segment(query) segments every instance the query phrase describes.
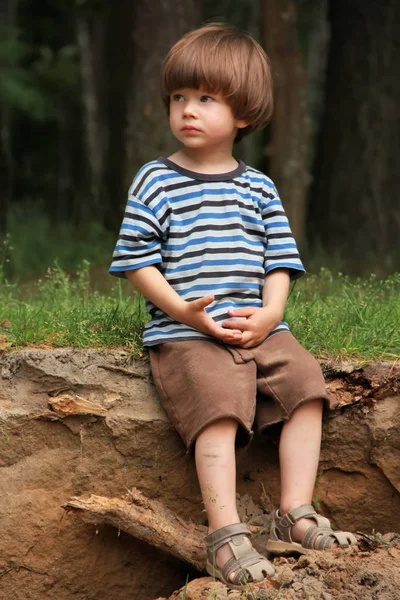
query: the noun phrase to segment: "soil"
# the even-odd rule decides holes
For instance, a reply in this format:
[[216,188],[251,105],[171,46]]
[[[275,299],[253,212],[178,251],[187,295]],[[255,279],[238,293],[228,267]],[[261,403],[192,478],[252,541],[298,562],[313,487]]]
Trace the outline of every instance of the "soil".
[[[229,590],[226,586],[210,577],[197,578],[175,592],[167,598],[158,598],[158,600],[235,600],[400,600],[400,533],[391,533],[381,536],[378,532],[372,535],[357,533],[358,545],[354,547],[324,552],[314,552],[298,557],[278,557],[272,560],[277,574],[263,585],[245,585],[242,591]],[[261,499],[264,506],[255,504],[250,496],[242,496],[238,501],[240,517],[250,525],[263,525],[262,533],[253,537],[253,544],[258,551],[265,554],[264,550],[271,513],[267,516],[268,500],[264,495]]]
[[299,558],[279,558],[274,561],[276,571],[275,580],[259,586],[255,585],[246,585],[242,591],[230,591],[222,584],[209,577],[194,580],[170,596],[168,600],[241,600],[398,600],[400,596],[400,536],[396,536],[398,541],[393,540],[387,547],[380,547],[373,551],[354,548],[320,553],[314,552]]
[[[191,590],[205,580],[191,568],[115,528],[89,526],[60,508],[72,496],[92,494],[119,498],[134,486],[150,497],[157,498],[182,517],[200,523],[205,522],[192,456],[187,454],[161,408],[152,385],[147,362],[133,359],[125,351],[29,349],[0,355],[0,596],[1,600],[127,600],[151,600],[170,597],[174,590],[182,589],[189,574],[186,598],[213,599],[212,591],[196,597]],[[329,388],[337,402],[337,408],[325,416],[320,468],[314,503],[339,529],[386,534],[400,531],[400,365],[386,363],[364,367],[349,363],[324,364]],[[332,553],[334,564],[320,555],[310,557],[311,563],[279,559],[278,573],[293,573],[293,581],[274,589],[278,599],[301,598],[312,600],[400,599],[400,566],[398,544],[385,539],[388,544],[351,553]],[[238,487],[242,519],[266,528],[271,509],[279,500],[278,434],[273,432],[254,441],[248,449],[238,452]],[[235,598],[220,588],[218,598]],[[183,590],[172,598],[184,598]],[[263,544],[261,534],[256,542]]]

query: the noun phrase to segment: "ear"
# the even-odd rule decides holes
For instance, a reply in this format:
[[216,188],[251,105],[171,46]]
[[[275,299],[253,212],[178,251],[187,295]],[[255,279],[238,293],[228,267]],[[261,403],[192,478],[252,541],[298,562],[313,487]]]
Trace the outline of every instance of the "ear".
[[238,129],[241,129],[247,127],[249,124],[249,122],[245,120],[241,119],[237,119],[239,120],[236,120],[235,125]]

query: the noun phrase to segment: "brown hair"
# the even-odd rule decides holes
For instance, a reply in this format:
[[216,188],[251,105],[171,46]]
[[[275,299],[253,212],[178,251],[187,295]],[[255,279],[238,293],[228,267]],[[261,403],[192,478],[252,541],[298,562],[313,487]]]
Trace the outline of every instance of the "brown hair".
[[246,128],[238,130],[236,141],[267,123],[272,113],[272,81],[269,60],[263,49],[250,34],[239,30],[235,27],[219,23],[210,23],[183,36],[171,49],[163,62],[161,74],[161,91],[162,99],[168,111],[172,92],[182,88],[205,89],[208,93],[220,93],[231,107],[235,118],[250,122]]

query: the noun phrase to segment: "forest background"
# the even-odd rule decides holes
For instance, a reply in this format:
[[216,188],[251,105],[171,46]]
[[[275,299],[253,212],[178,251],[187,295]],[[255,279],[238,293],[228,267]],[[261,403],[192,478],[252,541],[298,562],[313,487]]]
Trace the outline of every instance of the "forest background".
[[121,0],[114,2],[103,0],[0,0],[1,41],[0,46],[1,149],[0,158],[1,190],[0,235],[9,234],[11,250],[5,267],[8,279],[34,277],[58,259],[62,267],[72,270],[82,258],[107,268],[123,212],[128,186],[138,168],[146,161],[171,153],[175,147],[158,93],[159,66],[168,49],[182,34],[208,20],[222,19],[250,31],[264,46],[271,59],[275,83],[275,112],[269,127],[238,145],[236,155],[270,175],[277,185],[308,268],[314,271],[321,265],[353,274],[377,273],[383,275],[399,270],[400,191],[400,102],[398,68],[400,61],[400,5],[394,0],[157,0]]

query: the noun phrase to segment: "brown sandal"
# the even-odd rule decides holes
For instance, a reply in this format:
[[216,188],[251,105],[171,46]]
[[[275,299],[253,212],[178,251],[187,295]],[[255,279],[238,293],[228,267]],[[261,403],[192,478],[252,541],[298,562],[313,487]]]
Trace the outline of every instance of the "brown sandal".
[[[357,540],[354,535],[348,532],[337,531],[333,531],[328,519],[317,514],[312,505],[303,505],[290,511],[281,517],[278,509],[275,513],[272,524],[269,539],[266,546],[267,552],[277,555],[292,554],[305,554],[315,550],[325,550],[334,549],[335,542],[341,547],[349,547],[350,545],[357,544]],[[314,520],[316,524],[309,527],[300,543],[294,542],[291,536],[291,527],[302,518],[306,518]]]
[[[263,556],[254,549],[249,539],[251,532],[245,524],[238,523],[223,527],[211,533],[205,538],[207,549],[207,563],[206,568],[208,573],[213,577],[219,580],[227,586],[232,589],[242,590],[244,585],[251,583],[263,581],[268,576],[272,576],[276,573],[273,565]],[[229,545],[233,555],[224,565],[220,570],[216,564],[216,552],[225,544]],[[236,570],[233,582],[230,580],[229,575]]]

